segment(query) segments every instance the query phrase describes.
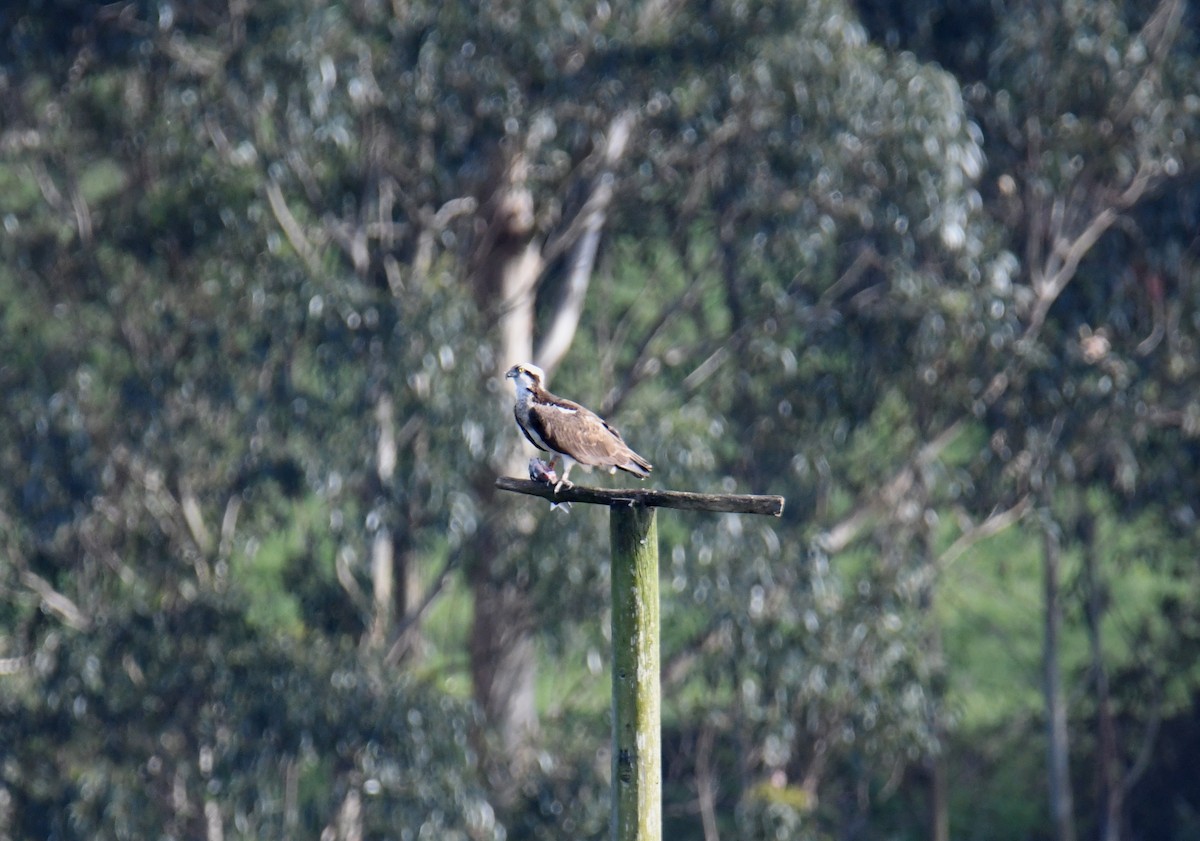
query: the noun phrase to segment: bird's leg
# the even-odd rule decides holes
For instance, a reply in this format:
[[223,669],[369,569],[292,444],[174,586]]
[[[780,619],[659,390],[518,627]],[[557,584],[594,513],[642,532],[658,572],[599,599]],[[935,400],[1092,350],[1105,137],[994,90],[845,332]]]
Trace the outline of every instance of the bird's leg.
[[564,457],[563,460],[563,473],[557,484],[555,486],[555,491],[556,495],[563,487],[569,488],[574,486],[568,480],[569,473],[575,462],[569,460]]

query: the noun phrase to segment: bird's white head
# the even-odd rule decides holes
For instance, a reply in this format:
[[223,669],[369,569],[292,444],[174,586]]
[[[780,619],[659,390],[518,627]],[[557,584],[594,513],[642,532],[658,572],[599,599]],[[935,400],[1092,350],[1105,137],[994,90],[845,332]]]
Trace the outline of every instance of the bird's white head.
[[522,363],[514,366],[507,371],[506,377],[514,380],[518,393],[533,391],[542,385],[544,378],[544,373],[541,368],[531,363]]

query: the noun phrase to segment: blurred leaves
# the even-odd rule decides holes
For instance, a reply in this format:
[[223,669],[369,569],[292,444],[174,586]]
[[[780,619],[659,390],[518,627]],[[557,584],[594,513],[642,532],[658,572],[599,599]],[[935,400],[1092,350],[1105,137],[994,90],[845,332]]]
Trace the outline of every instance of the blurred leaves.
[[200,836],[213,814],[240,835],[283,836],[336,813],[344,797],[360,798],[364,832],[387,833],[423,814],[426,823],[411,829],[448,838],[495,837],[494,819],[484,795],[467,772],[471,762],[468,733],[475,724],[467,706],[408,679],[381,676],[315,636],[304,644],[263,635],[248,624],[240,606],[203,598],[174,609],[114,617],[87,636],[52,630],[40,642],[25,688],[4,694],[5,787],[27,793],[11,832],[24,837],[122,837],[155,835]]
[[[1038,783],[1022,758],[1038,735],[1036,531],[1024,525],[1031,491],[1047,488],[1072,577],[1086,543],[1070,525],[1096,517],[1112,700],[1128,723],[1120,758],[1131,767],[1162,717],[1186,718],[1195,687],[1196,372],[1196,10],[1181,3],[966,4],[844,2],[627,6],[317,2],[80,4],[47,0],[0,9],[0,384],[6,407],[0,438],[1,829],[17,837],[342,835],[467,838],[597,837],[606,828],[605,541],[600,512],[506,514],[491,497],[491,473],[519,441],[499,397],[494,329],[505,306],[485,279],[500,186],[518,161],[529,193],[525,233],[549,255],[538,284],[535,330],[545,326],[565,283],[572,229],[600,171],[604,136],[618,114],[631,114],[630,146],[604,182],[614,193],[583,322],[553,387],[612,416],[668,487],[786,494],[785,519],[662,518],[668,822],[693,836],[703,809],[729,837],[919,836],[924,769],[941,760],[982,792],[955,815],[996,814],[1004,831],[1036,835]],[[526,776],[508,799],[476,755],[494,738],[465,702],[467,602],[458,569],[478,575],[480,559],[459,556],[476,534],[502,534],[488,571],[533,600],[545,728]],[[388,664],[371,642],[378,539],[430,590],[425,639]],[[1082,586],[1069,579],[1065,667],[1076,687],[1075,730],[1089,733],[1095,708],[1082,625]],[[383,406],[393,420],[395,466],[380,470]]]

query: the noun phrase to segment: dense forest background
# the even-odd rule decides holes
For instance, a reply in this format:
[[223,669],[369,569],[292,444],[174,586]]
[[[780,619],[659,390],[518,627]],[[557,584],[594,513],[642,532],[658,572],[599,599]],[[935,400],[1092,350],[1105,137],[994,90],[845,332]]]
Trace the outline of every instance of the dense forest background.
[[941,1],[432,3],[424,0],[116,0],[25,0],[0,9],[0,837],[17,839],[224,838],[548,839],[605,837],[608,830],[607,515],[583,505],[568,514],[491,490],[496,474],[521,475],[531,452],[516,432],[503,371],[516,361],[538,361],[556,390],[601,410],[654,465],[656,487],[786,495],[783,519],[662,514],[665,816],[669,837],[704,839],[1194,839],[1200,828],[1200,108],[1200,12],[1182,0]]

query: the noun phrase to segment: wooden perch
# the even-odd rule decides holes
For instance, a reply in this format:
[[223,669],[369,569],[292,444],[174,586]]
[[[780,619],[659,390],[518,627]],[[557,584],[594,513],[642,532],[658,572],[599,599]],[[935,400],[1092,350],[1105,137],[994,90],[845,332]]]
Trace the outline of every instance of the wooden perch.
[[659,568],[657,543],[656,508],[661,507],[710,512],[782,516],[783,496],[708,494],[650,489],[605,489],[571,486],[556,492],[551,484],[501,476],[494,484],[499,489],[540,497],[556,503],[577,502],[610,506],[612,665],[613,698],[612,743],[612,804],[611,837],[614,841],[662,841],[662,810]]
[[555,503],[572,502],[599,504],[615,507],[629,507],[638,506],[671,508],[685,510],[781,516],[785,504],[782,496],[760,495],[710,494],[652,489],[605,489],[579,486],[565,487],[556,493],[553,486],[529,480],[501,476],[494,484],[498,489],[541,497]]

